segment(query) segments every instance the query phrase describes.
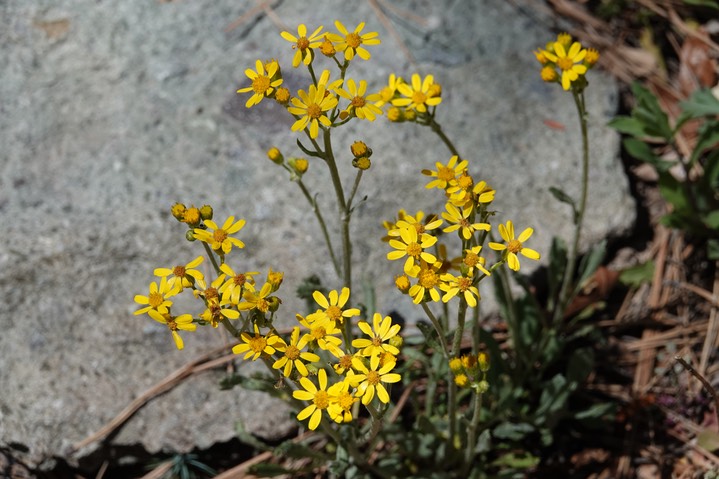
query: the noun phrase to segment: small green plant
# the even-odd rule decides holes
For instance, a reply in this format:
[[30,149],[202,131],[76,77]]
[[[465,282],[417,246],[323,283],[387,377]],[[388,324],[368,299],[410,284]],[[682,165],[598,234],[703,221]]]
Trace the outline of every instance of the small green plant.
[[[278,102],[295,119],[291,129],[299,134],[296,144],[302,156],[286,156],[276,147],[267,152],[270,161],[287,171],[315,214],[337,278],[309,277],[297,290],[310,309],[306,314],[293,313],[290,329],[281,331],[274,320],[283,315],[280,289],[285,275],[271,269],[263,276],[245,266],[238,254],[246,245],[236,237],[246,222],[231,215],[218,224],[211,206],[197,207],[176,203],[171,214],[186,226],[185,239],[201,244],[213,270],[211,279],[199,271],[204,256],[172,268],[157,268],[148,294],[134,297],[142,313],[167,326],[179,350],[185,345],[178,331],[194,331],[199,326],[225,327],[238,341],[232,352],[267,366],[270,376],[226,378],[221,387],[242,386],[266,391],[294,406],[298,422],[329,439],[323,448],[290,440],[274,450],[276,454],[311,459],[309,467],[345,477],[514,477],[539,463],[533,441],[551,445],[557,425],[567,416],[590,419],[600,417],[608,408],[592,406],[573,415],[567,401],[594,366],[591,348],[573,346],[592,332],[586,328],[567,332],[562,322],[565,308],[601,260],[601,249],[579,261],[579,245],[587,195],[589,160],[584,100],[587,71],[600,57],[564,33],[534,54],[542,65],[541,77],[572,93],[578,108],[584,146],[582,161],[582,194],[577,202],[555,187],[554,196],[571,205],[575,231],[570,249],[555,241],[550,268],[551,307],[544,309],[529,292],[517,299],[512,292],[510,272],[520,271],[520,257],[538,261],[540,253],[526,246],[534,231],[530,226],[517,231],[512,220],[496,221],[492,205],[497,191],[470,173],[472,163],[462,157],[439,123],[435,113],[442,100],[442,88],[432,75],[413,74],[408,82],[393,73],[377,93],[368,93],[368,82],[347,77],[352,62],[371,59],[367,47],[381,43],[376,32],[363,33],[364,22],[351,31],[336,21],[337,34],[318,28],[308,35],[306,26],[282,34],[295,51],[291,66],[306,68],[309,86],[293,94],[285,86],[279,61],[256,61],[254,69],[245,70],[251,84],[237,91],[250,94],[245,105],[250,108],[270,99]],[[332,133],[350,122],[372,121],[385,114],[390,122],[410,122],[426,128],[446,145],[451,158],[421,171],[430,180],[425,186],[444,200],[444,211],[430,214],[400,210],[395,218],[386,222],[387,259],[400,267],[395,283],[399,292],[409,296],[427,318],[417,324],[422,336],[407,336],[397,321],[376,311],[371,293],[358,309],[353,293],[351,218],[360,203],[356,196],[365,174],[371,170],[372,149],[362,140],[337,150]],[[510,334],[509,351],[503,352],[480,316],[480,283],[493,277]],[[311,168],[324,167],[329,171],[337,209],[335,236],[303,178]],[[183,292],[197,298],[199,314],[173,312],[173,298]],[[271,449],[238,426],[238,436],[261,451]],[[342,183],[340,169],[352,167],[356,175],[350,187]],[[314,71],[322,57],[338,71]],[[288,473],[279,466],[264,467],[262,473]],[[331,240],[340,237],[339,249]]]
[[[610,126],[627,135],[623,142],[624,147],[631,156],[654,167],[658,176],[658,186],[663,197],[672,208],[662,219],[662,223],[670,227],[683,230],[692,237],[707,241],[707,251],[710,259],[719,259],[719,147],[719,101],[710,90],[704,89],[697,91],[687,100],[680,103],[681,113],[672,127],[666,113],[660,106],[656,97],[646,88],[635,82],[632,88],[636,102],[630,116],[619,116],[610,122]],[[693,148],[688,155],[683,154],[677,143],[678,133],[690,122],[696,124],[698,134]]]

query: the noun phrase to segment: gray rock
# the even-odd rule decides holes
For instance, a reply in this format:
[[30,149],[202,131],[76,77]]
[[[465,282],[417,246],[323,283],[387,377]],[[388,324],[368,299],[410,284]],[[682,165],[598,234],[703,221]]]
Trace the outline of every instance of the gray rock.
[[[0,259],[0,294],[6,306],[0,313],[0,385],[0,446],[18,443],[30,449],[23,459],[33,466],[47,466],[53,455],[75,461],[90,453],[93,447],[66,458],[67,448],[100,428],[138,395],[182,365],[229,339],[218,330],[206,328],[185,336],[186,350],[177,352],[168,334],[145,317],[134,317],[134,294],[145,294],[154,268],[187,262],[203,251],[184,240],[184,230],[168,213],[173,202],[213,205],[219,221],[232,214],[248,221],[240,236],[248,245],[233,267],[265,273],[268,267],[286,272],[281,321],[288,325],[304,307],[293,291],[307,274],[317,273],[330,288],[340,286],[325,256],[319,230],[298,189],[264,156],[268,146],[277,145],[288,155],[298,155],[290,117],[268,101],[248,111],[234,90],[248,83],[243,72],[259,58],[279,57],[288,83],[297,88],[308,80],[290,66],[292,51],[268,16],[258,15],[228,33],[223,30],[250,7],[229,0],[96,2],[88,0],[38,1],[9,0],[0,4],[0,63],[4,66],[0,83],[0,219],[4,227]],[[413,72],[433,73],[445,92],[438,119],[472,166],[498,190],[497,209],[521,228],[529,224],[537,230],[530,244],[546,256],[552,235],[570,236],[569,211],[552,199],[546,188],[555,184],[577,195],[580,145],[571,95],[541,81],[531,51],[554,35],[500,0],[392,3],[422,17],[422,24],[388,11],[388,16],[418,62],[414,66],[366,2],[315,2],[278,2],[274,11],[289,28],[303,22],[331,29],[335,17],[350,27],[367,20],[366,31],[380,31],[383,46],[373,47],[371,62],[356,61],[348,76],[367,79],[377,89],[393,71],[408,79]],[[356,284],[373,283],[380,312],[399,311],[410,319],[421,316],[408,299],[394,292],[393,279],[400,267],[385,260],[382,220],[391,219],[399,208],[437,210],[442,198],[423,188],[427,180],[418,172],[450,157],[442,144],[416,124],[391,125],[381,119],[371,124],[358,122],[334,134],[346,184],[353,178],[348,144],[363,138],[376,151],[358,194],[369,197],[354,214]],[[219,391],[218,382],[226,373],[217,370],[197,375],[146,405],[112,439],[113,444],[141,445],[149,451],[185,451],[233,438],[237,419],[260,437],[278,437],[296,426],[282,404],[245,390]],[[588,96],[592,137],[592,182],[584,247],[610,235],[620,235],[633,224],[634,208],[618,156],[618,136],[604,126],[614,113],[618,97],[614,81],[600,71],[592,71]],[[335,221],[326,172],[314,161],[306,178],[330,221]],[[545,119],[567,126],[564,131],[548,128]],[[255,366],[238,361],[241,372]]]

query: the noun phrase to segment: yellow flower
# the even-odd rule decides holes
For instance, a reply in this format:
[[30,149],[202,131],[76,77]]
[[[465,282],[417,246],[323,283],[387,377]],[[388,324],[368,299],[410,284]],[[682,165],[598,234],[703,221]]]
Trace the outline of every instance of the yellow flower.
[[414,304],[418,304],[424,301],[427,293],[433,302],[440,302],[440,294],[437,289],[441,283],[440,278],[439,269],[436,265],[427,263],[422,261],[421,265],[414,269],[411,276],[417,277],[418,282],[409,289],[409,294],[413,299]]
[[352,368],[352,360],[354,355],[346,353],[346,352],[338,348],[330,351],[339,361],[333,365],[335,372],[340,375],[344,374]]
[[405,97],[401,98],[396,98],[392,100],[392,105],[397,106],[405,107],[409,110],[416,110],[421,113],[426,112],[428,106],[437,106],[442,100],[440,96],[433,96],[434,90],[430,91],[432,85],[434,80],[432,75],[428,75],[422,80],[419,74],[412,74],[411,85],[404,83],[397,84],[397,90]]
[[240,311],[244,311],[254,309],[264,314],[268,312],[270,308],[269,296],[273,291],[273,285],[266,281],[259,292],[252,290],[248,290],[244,292],[243,297],[244,301],[239,303],[237,307]]
[[460,387],[465,387],[468,383],[469,380],[466,374],[460,373],[455,376],[454,380],[456,385]]
[[377,32],[372,32],[360,34],[366,24],[363,22],[359,23],[357,27],[350,33],[340,21],[335,21],[335,26],[341,35],[329,33],[329,37],[335,44],[336,50],[340,52],[344,51],[345,55],[345,60],[349,61],[353,59],[355,54],[364,60],[368,60],[371,55],[362,45],[377,45],[381,43]]
[[342,339],[338,337],[342,332],[336,325],[336,323],[322,314],[317,314],[309,315],[306,319],[297,313],[296,317],[302,326],[306,327],[310,331],[303,336],[303,340],[309,343],[314,342],[321,349],[331,352],[337,356],[341,350]]
[[451,274],[445,274],[440,277],[441,281],[439,288],[446,293],[442,296],[442,300],[445,304],[452,298],[460,294],[462,295],[467,303],[471,307],[476,307],[478,299],[481,299],[477,286],[474,286],[472,278],[463,276],[455,276]]
[[352,421],[352,411],[353,405],[357,402],[359,398],[354,396],[349,390],[352,385],[347,381],[341,381],[334,384],[327,390],[330,398],[330,404],[328,408],[328,412],[331,418],[337,423],[348,422]]
[[456,373],[461,371],[463,367],[461,359],[457,357],[453,357],[449,362],[449,367],[452,372]]
[[490,242],[488,244],[491,249],[498,251],[503,251],[509,266],[513,271],[518,271],[520,266],[517,254],[520,253],[524,256],[530,259],[536,260],[540,260],[540,254],[534,250],[524,247],[523,244],[533,234],[533,229],[528,227],[516,239],[514,233],[514,227],[512,221],[507,221],[506,225],[500,224],[498,228],[501,236],[506,244]]
[[205,258],[199,256],[184,266],[178,265],[171,269],[169,268],[158,268],[154,270],[154,274],[159,277],[167,277],[171,275],[173,276],[168,280],[168,286],[173,289],[176,289],[178,293],[184,288],[192,287],[192,286],[196,280],[203,289],[204,287],[204,277],[202,273],[195,268],[201,264]]
[[274,346],[280,338],[272,333],[266,336],[260,334],[258,326],[254,324],[254,336],[246,332],[241,333],[241,338],[244,342],[233,347],[232,350],[234,354],[246,353],[243,359],[247,359],[251,357],[253,361],[258,359],[263,354],[272,355],[275,351]]
[[343,287],[340,294],[335,290],[330,291],[327,297],[319,291],[313,291],[313,297],[317,304],[324,308],[325,315],[331,320],[335,322],[343,323],[345,318],[350,318],[359,315],[360,311],[358,308],[342,309],[347,302],[350,296],[350,291],[348,287]]
[[382,115],[382,110],[372,102],[377,102],[381,97],[377,94],[372,94],[365,96],[367,85],[366,80],[361,80],[358,87],[353,79],[349,79],[345,83],[347,90],[340,88],[336,92],[344,98],[350,100],[347,111],[351,116],[352,112],[357,117],[361,119],[366,119],[370,121],[374,121],[377,115]]
[[361,354],[365,356],[372,356],[386,351],[394,356],[400,353],[398,348],[388,343],[389,340],[397,335],[401,328],[399,324],[392,325],[392,320],[390,316],[382,317],[381,313],[375,313],[373,317],[373,329],[366,321],[360,321],[358,324],[359,329],[371,339],[359,338],[352,341],[352,346],[361,350]]
[[313,353],[301,351],[307,344],[306,337],[299,338],[300,328],[295,326],[292,331],[289,345],[283,340],[279,338],[274,346],[277,351],[284,355],[272,364],[273,369],[283,369],[283,373],[285,377],[290,377],[293,367],[296,368],[300,375],[304,377],[308,376],[309,372],[303,361],[312,362],[316,362],[320,361],[320,357]]
[[207,226],[207,230],[198,228],[194,229],[195,238],[208,244],[213,250],[219,254],[226,254],[230,252],[233,245],[238,248],[244,248],[244,243],[240,240],[229,236],[238,232],[245,226],[245,219],[234,221],[234,216],[229,216],[220,229],[215,222],[211,220],[205,221],[205,225]]
[[298,131],[303,130],[309,126],[309,133],[311,138],[317,138],[319,131],[319,123],[328,128],[332,125],[331,120],[323,113],[337,106],[338,101],[337,97],[331,94],[326,95],[325,84],[319,84],[318,86],[310,85],[308,92],[301,90],[298,91],[299,98],[293,97],[290,102],[295,106],[288,107],[288,111],[292,114],[300,117],[292,126],[292,131]]
[[561,70],[561,83],[564,90],[569,90],[571,83],[577,80],[580,76],[585,74],[587,70],[587,66],[582,63],[588,51],[583,49],[579,42],[573,42],[568,51],[560,41],[553,44],[553,52],[547,51],[544,52],[545,56]]
[[322,42],[320,33],[323,28],[323,26],[318,27],[311,35],[307,36],[307,27],[303,24],[299,24],[296,36],[284,30],[281,34],[282,38],[290,42],[294,43],[293,49],[296,49],[292,64],[296,69],[302,61],[305,65],[309,65],[312,61],[313,57],[312,49],[320,46]]
[[226,304],[238,305],[245,289],[254,291],[254,279],[251,277],[260,273],[254,272],[236,273],[227,263],[220,265],[220,270],[225,274],[226,281],[217,289],[222,295],[222,302]]
[[402,217],[396,222],[395,226],[388,231],[388,236],[400,236],[400,233],[403,228],[414,228],[417,232],[418,236],[438,228],[444,222],[435,215],[430,215],[425,218],[425,213],[422,211],[418,211],[414,216],[406,214],[402,210],[403,214]]
[[138,304],[146,306],[134,312],[134,315],[138,315],[148,313],[152,310],[156,311],[161,314],[168,314],[168,309],[173,303],[166,298],[173,296],[177,293],[176,289],[170,287],[166,277],[162,277],[159,285],[155,282],[151,282],[149,286],[149,292],[148,296],[140,295],[135,295],[134,300]]
[[311,404],[298,413],[297,419],[301,421],[310,418],[308,426],[310,430],[314,430],[319,426],[322,416],[322,411],[327,410],[330,405],[330,396],[327,390],[327,372],[323,369],[319,369],[318,374],[319,389],[311,380],[305,377],[300,378],[300,384],[305,390],[297,390],[293,391],[293,398],[304,401],[311,401]]
[[429,234],[425,233],[420,235],[414,227],[400,228],[400,239],[392,238],[388,244],[396,250],[387,253],[387,259],[394,260],[407,256],[404,266],[404,272],[410,276],[415,277],[411,272],[413,268],[421,259],[429,263],[434,263],[437,257],[425,250],[432,246],[437,242],[437,238]]
[[277,75],[279,69],[279,65],[277,61],[270,61],[266,66],[258,59],[255,64],[256,70],[249,69],[245,70],[245,74],[252,82],[249,87],[238,89],[236,93],[243,93],[252,91],[253,95],[247,100],[245,106],[249,108],[259,103],[263,98],[271,96],[274,90],[282,84],[283,80],[280,75]]
[[381,365],[379,355],[374,355],[370,357],[370,367],[368,368],[360,358],[356,357],[353,360],[353,366],[359,373],[353,377],[352,382],[358,383],[356,395],[361,397],[361,402],[366,405],[370,404],[376,393],[379,400],[383,403],[389,403],[390,397],[383,383],[395,383],[400,381],[402,377],[398,374],[389,372],[394,368],[396,363],[391,362]]
[[195,331],[197,326],[193,322],[193,317],[189,314],[184,314],[173,318],[169,313],[165,314],[162,314],[155,310],[149,310],[148,313],[151,318],[161,323],[166,325],[171,332],[176,346],[178,350],[182,350],[184,347],[184,343],[177,331],[179,330],[190,331]]
[[389,75],[388,84],[380,90],[379,95],[379,99],[376,103],[377,106],[380,107],[386,104],[389,104],[396,94],[397,88],[399,84],[404,82],[402,78],[397,76],[393,73]]
[[279,271],[274,271],[270,267],[267,276],[267,282],[272,285],[272,291],[274,292],[278,290],[283,281],[284,273]]
[[548,65],[543,67],[540,73],[542,80],[548,83],[552,82],[557,81],[558,77],[557,73],[554,67]]
[[450,158],[446,166],[439,162],[434,163],[437,169],[436,171],[426,169],[422,170],[422,175],[433,177],[436,178],[426,185],[426,189],[436,188],[445,189],[460,175],[467,169],[468,164],[468,160],[462,160],[458,162],[459,158],[456,154]]
[[466,250],[462,259],[462,265],[466,268],[468,277],[474,275],[474,268],[479,269],[484,275],[489,276],[491,273],[486,269],[484,265],[486,262],[485,258],[481,257],[479,254],[482,248],[483,247],[478,245]]
[[447,211],[442,213],[442,216],[450,225],[443,229],[444,232],[448,233],[459,230],[461,237],[465,240],[469,240],[476,231],[488,231],[491,229],[491,225],[487,223],[472,223],[469,218],[472,212],[472,208],[463,208],[461,212],[457,207],[450,203],[446,203],[445,207]]

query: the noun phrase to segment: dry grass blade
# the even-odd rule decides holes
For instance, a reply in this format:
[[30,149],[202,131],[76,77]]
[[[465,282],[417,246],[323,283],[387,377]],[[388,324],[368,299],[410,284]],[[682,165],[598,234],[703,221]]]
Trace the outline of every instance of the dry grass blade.
[[711,303],[711,308],[709,322],[707,329],[706,338],[702,350],[699,368],[701,374],[706,375],[709,361],[712,354],[715,354],[719,345],[719,260],[715,264],[715,274],[713,286],[713,294],[711,299],[707,298]]
[[161,479],[171,470],[172,466],[172,461],[168,460],[161,463],[151,471],[140,478],[141,479]]

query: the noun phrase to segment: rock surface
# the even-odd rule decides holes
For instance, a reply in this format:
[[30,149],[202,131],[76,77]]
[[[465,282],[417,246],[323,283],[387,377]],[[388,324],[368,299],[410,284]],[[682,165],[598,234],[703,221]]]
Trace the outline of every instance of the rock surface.
[[[339,286],[326,258],[318,228],[298,189],[264,156],[268,146],[277,145],[288,155],[298,155],[289,116],[267,101],[248,111],[235,90],[248,82],[243,72],[259,58],[279,58],[287,81],[296,88],[308,82],[300,70],[291,70],[291,46],[279,37],[279,21],[292,30],[301,22],[330,29],[335,18],[351,28],[366,20],[366,31],[378,31],[384,43],[371,49],[371,62],[356,61],[349,74],[377,89],[393,71],[408,79],[413,72],[433,73],[444,89],[437,119],[473,167],[498,190],[496,206],[502,216],[536,228],[531,247],[546,253],[553,234],[569,237],[571,229],[567,208],[553,200],[546,188],[556,184],[576,196],[580,144],[571,95],[541,81],[532,51],[554,35],[503,0],[391,2],[419,18],[388,11],[384,12],[415,60],[414,64],[368,2],[274,2],[274,16],[258,12],[233,29],[231,23],[254,8],[252,4],[227,0],[98,2],[89,0],[10,0],[0,3],[0,62],[3,66],[0,84],[0,220],[4,226],[0,260],[0,294],[6,306],[0,313],[0,446],[24,445],[23,459],[33,466],[47,466],[55,455],[78,461],[93,447],[67,458],[67,449],[101,427],[142,392],[190,360],[229,339],[209,327],[185,336],[186,350],[177,352],[165,328],[143,317],[134,317],[134,294],[145,294],[154,268],[189,262],[202,249],[183,240],[183,230],[168,213],[174,201],[213,205],[219,221],[232,214],[248,220],[240,236],[247,245],[240,268],[266,272],[268,267],[285,272],[283,310],[288,322],[305,307],[293,294],[301,279],[315,272],[330,288]],[[391,219],[399,208],[434,210],[442,200],[426,189],[419,170],[450,158],[445,146],[414,124],[391,125],[384,120],[356,125],[336,135],[336,150],[349,163],[347,148],[354,139],[364,139],[375,152],[358,194],[369,197],[354,214],[356,282],[371,281],[376,286],[378,310],[419,317],[409,301],[393,291],[393,278],[400,268],[385,261],[382,220]],[[237,419],[255,434],[270,438],[287,433],[295,424],[279,403],[239,388],[221,392],[217,385],[226,372],[217,370],[197,375],[147,404],[111,440],[113,444],[140,445],[150,451],[184,451],[233,438]],[[609,76],[593,70],[588,93],[592,154],[591,187],[585,245],[627,231],[634,221],[634,206],[618,155],[618,136],[604,126],[616,111],[617,89]],[[326,173],[313,163],[305,180],[333,221]],[[349,182],[353,171],[346,163],[344,181]]]

